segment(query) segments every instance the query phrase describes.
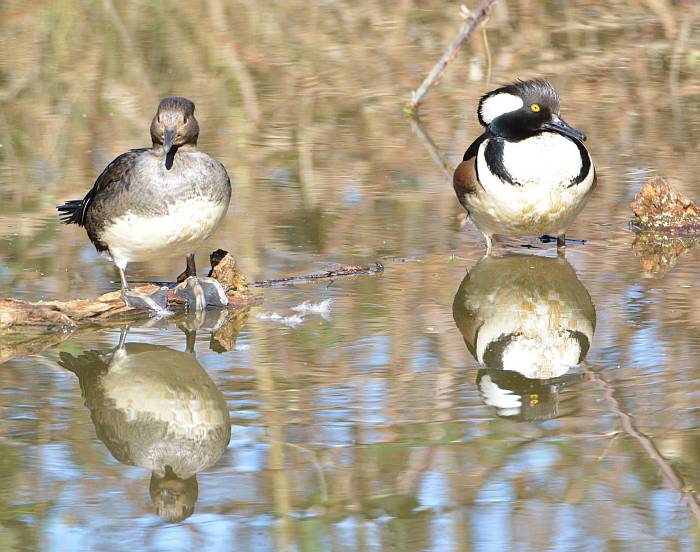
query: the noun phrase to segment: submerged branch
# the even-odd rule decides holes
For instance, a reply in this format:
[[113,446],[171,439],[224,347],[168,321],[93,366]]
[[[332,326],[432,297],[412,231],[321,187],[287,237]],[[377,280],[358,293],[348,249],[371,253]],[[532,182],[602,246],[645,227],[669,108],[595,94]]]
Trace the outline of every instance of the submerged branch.
[[417,116],[411,117],[411,127],[413,131],[428,152],[431,158],[450,184],[452,183],[454,168],[449,161],[447,157],[444,153],[435,143]]
[[382,264],[377,262],[366,266],[362,265],[344,265],[337,269],[318,272],[300,276],[293,276],[276,279],[257,281],[251,284],[251,287],[270,287],[303,283],[308,283],[320,280],[333,279],[339,277],[370,274],[382,272],[384,268]]
[[411,100],[407,103],[406,108],[410,113],[416,113],[424,98],[444,71],[447,66],[455,57],[463,44],[477,27],[486,17],[497,0],[481,0],[478,6],[473,10],[470,13],[456,37],[419,87],[413,94]]

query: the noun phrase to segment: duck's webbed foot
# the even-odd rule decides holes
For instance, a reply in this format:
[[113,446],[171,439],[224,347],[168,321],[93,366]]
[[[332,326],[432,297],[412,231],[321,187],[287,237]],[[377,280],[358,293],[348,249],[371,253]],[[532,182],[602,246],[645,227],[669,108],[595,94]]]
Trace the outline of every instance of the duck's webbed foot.
[[224,307],[228,305],[228,299],[222,286],[216,279],[208,277],[203,277],[189,276],[175,288],[176,294],[182,298],[186,299],[188,310],[193,311],[203,311],[207,306],[220,307]]
[[127,306],[133,308],[150,310],[157,314],[164,314],[167,312],[168,296],[168,287],[162,287],[158,290],[150,295],[140,293],[127,289],[122,292],[122,297]]

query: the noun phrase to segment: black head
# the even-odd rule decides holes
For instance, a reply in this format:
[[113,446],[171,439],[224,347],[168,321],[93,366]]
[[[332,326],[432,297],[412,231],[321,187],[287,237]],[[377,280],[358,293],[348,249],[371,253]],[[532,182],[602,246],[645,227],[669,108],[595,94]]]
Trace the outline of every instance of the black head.
[[172,523],[180,522],[189,517],[194,511],[196,502],[198,498],[198,483],[195,474],[184,480],[175,474],[170,466],[166,466],[163,475],[153,472],[148,490],[157,515]]
[[196,145],[199,132],[198,122],[194,116],[195,104],[191,101],[182,97],[169,97],[160,101],[156,114],[151,124],[150,130],[152,139],[154,145],[162,145],[167,159],[172,148],[176,148],[187,144]]
[[478,108],[478,117],[480,122],[491,134],[510,140],[519,140],[533,136],[542,131],[556,132],[580,141],[585,141],[586,135],[567,124],[559,115],[560,105],[559,96],[550,83],[544,80],[529,80],[516,82],[489,92],[481,98]]

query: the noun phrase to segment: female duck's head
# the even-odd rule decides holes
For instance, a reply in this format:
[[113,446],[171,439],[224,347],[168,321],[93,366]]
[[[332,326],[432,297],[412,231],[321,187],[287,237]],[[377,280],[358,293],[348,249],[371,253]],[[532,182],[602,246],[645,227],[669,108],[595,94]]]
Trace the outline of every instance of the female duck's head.
[[510,140],[522,140],[543,131],[555,132],[580,141],[585,141],[586,135],[566,123],[559,115],[560,107],[559,95],[549,82],[542,80],[519,81],[492,91],[483,96],[479,102],[478,111],[479,122],[492,134]]
[[170,168],[168,161],[169,158],[172,166],[172,155],[179,147],[189,144],[196,146],[199,132],[199,126],[194,114],[195,107],[193,102],[183,97],[169,97],[160,101],[158,108],[150,127],[151,136],[154,147],[162,145],[165,158],[166,167]]

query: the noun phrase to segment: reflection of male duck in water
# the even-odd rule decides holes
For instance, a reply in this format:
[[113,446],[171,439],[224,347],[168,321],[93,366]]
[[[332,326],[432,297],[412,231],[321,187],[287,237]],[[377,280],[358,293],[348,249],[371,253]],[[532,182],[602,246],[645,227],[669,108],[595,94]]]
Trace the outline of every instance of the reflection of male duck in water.
[[158,515],[174,522],[183,520],[193,513],[198,494],[196,473],[216,463],[227,447],[231,434],[228,410],[223,395],[191,352],[181,352],[162,346],[139,343],[124,344],[124,334],[117,349],[107,352],[88,351],[77,358],[62,352],[60,365],[76,374],[98,436],[116,459],[123,464],[139,466],[151,470],[150,494]]
[[556,416],[558,411],[558,389],[566,383],[578,379],[579,375],[566,373],[584,358],[590,346],[595,326],[595,308],[587,291],[568,262],[562,258],[514,255],[503,257],[487,257],[478,262],[464,278],[454,298],[453,316],[470,352],[482,366],[476,379],[485,403],[496,407],[501,416],[519,416],[524,419],[546,419]]

